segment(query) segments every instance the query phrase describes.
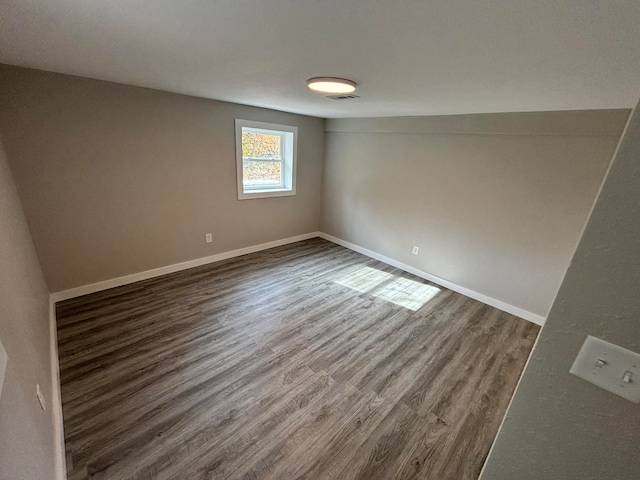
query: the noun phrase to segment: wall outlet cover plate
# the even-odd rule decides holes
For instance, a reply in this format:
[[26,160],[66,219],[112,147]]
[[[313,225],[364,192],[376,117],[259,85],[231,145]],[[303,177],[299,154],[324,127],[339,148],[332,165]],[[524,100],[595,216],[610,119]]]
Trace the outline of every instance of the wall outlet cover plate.
[[[570,373],[599,387],[637,404],[640,404],[640,354],[634,352],[592,336],[588,336],[580,350],[571,368]],[[625,375],[629,381],[625,382]]]

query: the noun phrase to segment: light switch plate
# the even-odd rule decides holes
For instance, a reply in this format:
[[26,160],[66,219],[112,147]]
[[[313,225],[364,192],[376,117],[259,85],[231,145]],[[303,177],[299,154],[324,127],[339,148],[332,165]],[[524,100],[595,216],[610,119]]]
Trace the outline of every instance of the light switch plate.
[[[608,391],[639,405],[640,403],[640,354],[589,335],[580,350],[570,370],[572,374]],[[625,376],[629,382],[624,382]]]
[[1,398],[2,392],[5,374],[8,358],[7,354],[0,340],[0,400]]

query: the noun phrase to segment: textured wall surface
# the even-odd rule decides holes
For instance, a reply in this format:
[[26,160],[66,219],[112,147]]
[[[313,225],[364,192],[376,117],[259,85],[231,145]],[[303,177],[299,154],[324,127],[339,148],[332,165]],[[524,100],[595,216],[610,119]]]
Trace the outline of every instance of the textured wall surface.
[[[0,400],[0,479],[13,480],[48,480],[54,478],[55,461],[51,378],[49,327],[49,308],[48,291],[38,261],[25,218],[4,152],[0,144],[0,337],[8,355],[8,361],[4,386]],[[40,384],[47,404],[47,411],[42,411],[36,397],[36,384]]]
[[[407,118],[337,119],[327,120],[321,231],[410,265],[421,270],[542,317],[546,316],[568,265],[629,113],[626,109],[602,111],[530,113]],[[419,256],[410,255],[413,244],[420,246]]]
[[[38,71],[0,65],[0,130],[5,140],[5,148],[50,290],[54,292],[318,230],[319,224],[324,133],[321,119]],[[297,195],[288,197],[237,200],[234,118],[298,126]],[[205,233],[213,233],[213,243],[205,244]]]
[[640,406],[616,396],[570,374],[569,370],[586,336],[591,335],[640,353],[640,110],[636,107],[567,273],[513,401],[485,468],[482,480],[599,480],[603,479],[636,480],[640,478],[638,451],[640,444]]

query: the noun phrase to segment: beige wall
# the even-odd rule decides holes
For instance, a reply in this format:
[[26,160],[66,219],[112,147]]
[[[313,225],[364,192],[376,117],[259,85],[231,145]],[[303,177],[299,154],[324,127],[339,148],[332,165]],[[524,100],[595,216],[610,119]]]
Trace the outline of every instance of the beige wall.
[[[49,288],[53,292],[318,230],[323,156],[323,123],[321,119],[26,69],[0,65],[0,131]],[[293,125],[299,127],[297,196],[238,201],[237,199],[234,118]],[[213,244],[205,244],[204,237],[213,232]]]
[[[22,209],[3,150],[0,146],[0,337],[8,355],[8,361],[4,387],[0,399],[0,479],[54,479],[55,462],[53,421],[51,413],[53,409],[50,356],[48,291],[37,258]],[[36,384],[40,384],[47,403],[47,411],[42,411],[36,397]]]
[[[326,121],[325,163],[323,193],[322,231],[482,294],[540,316],[546,316],[565,272],[629,112],[625,110],[478,115],[435,117],[357,119],[335,119]],[[413,244],[421,247],[418,257],[411,254]]]
[[640,444],[640,407],[569,374],[569,370],[587,335],[592,335],[640,353],[640,109],[636,108],[578,247],[513,401],[484,472],[482,480],[598,480],[602,479],[635,480],[640,478],[638,451]]

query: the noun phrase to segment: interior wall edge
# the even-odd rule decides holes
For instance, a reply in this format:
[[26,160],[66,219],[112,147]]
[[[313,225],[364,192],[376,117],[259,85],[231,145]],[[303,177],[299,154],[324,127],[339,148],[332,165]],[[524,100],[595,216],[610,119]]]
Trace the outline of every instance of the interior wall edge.
[[447,280],[428,273],[394,259],[325,233],[320,232],[319,236],[327,240],[365,255],[388,264],[424,279],[481,302],[541,326],[544,325],[546,318],[518,307],[470,289]]
[[[571,254],[571,259],[573,259],[577,251],[590,219],[592,215],[603,189],[603,187],[610,172],[615,159],[618,155],[620,149],[632,119],[631,113],[635,110],[630,110],[627,120],[621,133],[615,150],[608,165],[605,173],[598,188],[595,198],[594,198],[590,209],[581,229],[579,236],[575,243],[573,250]],[[568,262],[560,283],[553,297],[553,301],[550,304],[546,316],[550,314],[553,304],[560,290],[563,281],[570,267],[570,262]],[[535,344],[533,349],[535,351]]]
[[640,411],[635,404],[573,375],[571,367],[586,338],[591,335],[632,351],[639,351],[640,325],[638,318],[640,303],[638,295],[640,263],[639,249],[640,185],[640,103],[631,117],[608,172],[549,315],[547,323],[540,333],[540,340],[533,350],[536,359],[523,370],[521,387],[516,393],[507,412],[509,419],[496,437],[495,447],[489,455],[481,479],[496,480],[555,478],[570,480],[613,478],[620,480],[635,480],[640,478],[640,463],[626,459],[635,458],[640,438],[637,427],[640,422]]
[[65,446],[61,388],[58,349],[55,304],[50,295],[49,306],[50,347],[51,361],[52,389],[52,412],[54,433],[56,464],[55,478],[58,480],[63,480],[67,479],[66,470]]

